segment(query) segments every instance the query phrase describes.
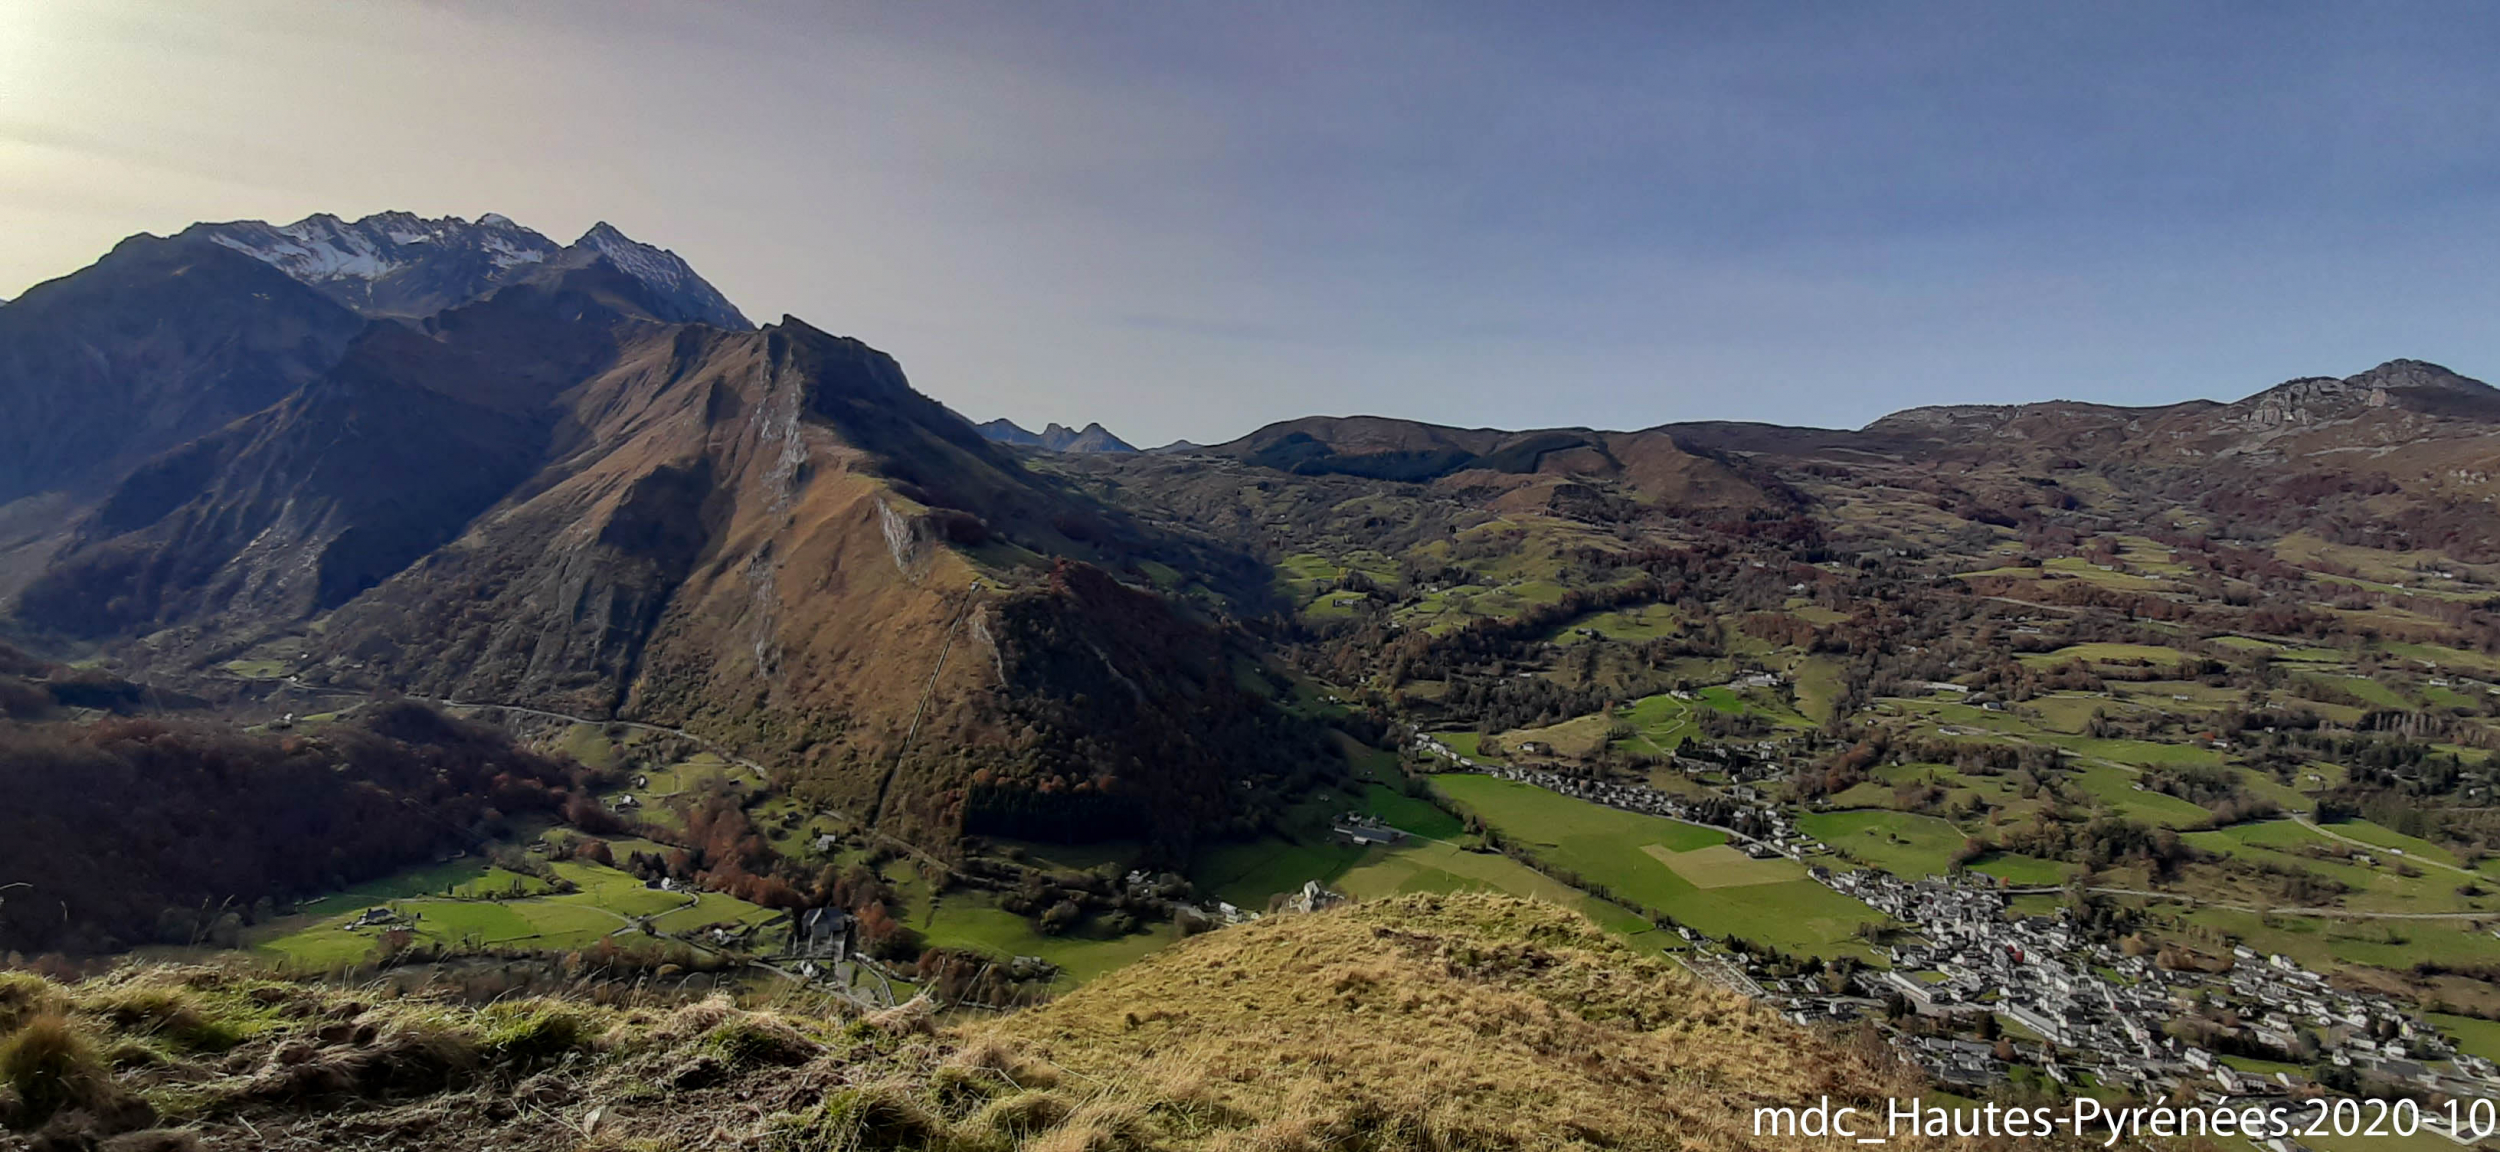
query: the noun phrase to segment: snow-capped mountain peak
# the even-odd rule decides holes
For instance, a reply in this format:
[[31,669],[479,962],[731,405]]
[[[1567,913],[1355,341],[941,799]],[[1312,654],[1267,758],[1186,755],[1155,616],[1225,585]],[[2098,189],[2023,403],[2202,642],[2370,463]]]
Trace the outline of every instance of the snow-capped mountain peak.
[[741,329],[753,327],[739,311],[675,253],[635,241],[602,222],[569,248],[501,214],[488,212],[472,222],[453,215],[435,219],[393,210],[351,221],[322,212],[280,227],[257,221],[195,225],[185,233],[253,256],[367,316],[420,317],[475,300],[554,261],[603,259],[646,285],[659,300],[664,318]]
[[195,225],[191,232],[259,259],[363,313],[370,315],[419,316],[474,299],[562,251],[548,237],[492,213],[472,223],[455,216],[427,218],[404,212],[384,212],[350,222],[323,212],[280,227],[256,221]]
[[592,227],[572,246],[572,250],[595,252],[680,306],[691,320],[729,329],[745,329],[753,326],[739,310],[672,251],[635,241],[603,220]]

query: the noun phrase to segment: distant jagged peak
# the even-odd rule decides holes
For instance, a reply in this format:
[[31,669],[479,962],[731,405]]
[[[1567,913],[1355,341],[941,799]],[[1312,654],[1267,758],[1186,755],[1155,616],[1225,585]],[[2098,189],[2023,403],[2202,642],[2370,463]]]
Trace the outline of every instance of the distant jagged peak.
[[1037,434],[1005,418],[972,424],[983,436],[995,442],[1068,453],[1133,453],[1139,450],[1112,433],[1098,422],[1089,422],[1083,429],[1071,429],[1057,422],[1050,422],[1043,431]]
[[584,233],[570,248],[598,253],[631,275],[664,294],[686,311],[688,320],[733,330],[746,330],[754,327],[745,316],[684,260],[671,250],[636,241],[605,221],[600,221]]
[[1002,417],[986,422],[973,422],[967,419],[985,438],[997,442],[1029,447],[1041,447],[1042,437],[1026,429],[1007,418]]
[[1089,422],[1062,451],[1122,453],[1133,453],[1139,451],[1136,447],[1116,436],[1097,422]]

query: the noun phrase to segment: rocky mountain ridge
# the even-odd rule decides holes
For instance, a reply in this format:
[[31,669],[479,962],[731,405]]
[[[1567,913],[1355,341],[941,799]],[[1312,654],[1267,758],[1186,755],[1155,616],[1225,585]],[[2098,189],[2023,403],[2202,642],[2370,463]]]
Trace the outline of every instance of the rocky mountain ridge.
[[1089,423],[1081,430],[1069,428],[1055,421],[1048,424],[1043,432],[1034,433],[1004,417],[972,425],[985,437],[996,442],[1057,452],[1088,453],[1133,453],[1139,450],[1116,436],[1097,422]]
[[740,329],[753,327],[732,304],[673,252],[640,243],[601,221],[571,245],[563,245],[498,213],[488,213],[471,222],[456,216],[425,218],[404,212],[382,212],[350,222],[324,212],[280,227],[256,220],[194,225],[179,235],[202,238],[258,259],[369,317],[421,318],[475,300],[548,264],[605,258],[656,292],[660,313],[665,319]]

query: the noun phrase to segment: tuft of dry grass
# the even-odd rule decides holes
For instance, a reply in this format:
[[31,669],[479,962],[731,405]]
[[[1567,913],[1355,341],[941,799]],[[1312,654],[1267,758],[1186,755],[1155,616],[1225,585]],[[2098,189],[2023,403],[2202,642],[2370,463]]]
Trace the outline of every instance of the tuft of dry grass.
[[1066,1122],[1075,1108],[1064,1096],[1049,1091],[1025,1090],[994,1099],[973,1116],[967,1124],[970,1129],[1010,1142],[1021,1142],[1049,1131]]
[[114,1030],[128,1037],[160,1040],[177,1049],[192,1052],[220,1052],[231,1048],[247,1034],[250,1025],[218,1013],[190,990],[174,985],[158,983],[112,987],[97,995],[80,998],[80,1010],[104,1018]]
[[24,972],[0,972],[0,1036],[5,1036],[33,1018],[46,1013],[65,1010],[67,998],[60,988],[41,976]]
[[868,1014],[864,1019],[868,1025],[894,1035],[927,1034],[934,1031],[933,1023],[938,1011],[937,1005],[928,993],[924,990],[905,1003]]
[[1145,1108],[1134,1102],[1098,1099],[1079,1108],[1060,1125],[1028,1141],[1024,1146],[1027,1152],[1141,1152],[1156,1145]]
[[0,1079],[16,1097],[17,1125],[30,1128],[64,1108],[94,1097],[111,1083],[93,1041],[66,1016],[47,1011],[22,1023],[0,1042]]

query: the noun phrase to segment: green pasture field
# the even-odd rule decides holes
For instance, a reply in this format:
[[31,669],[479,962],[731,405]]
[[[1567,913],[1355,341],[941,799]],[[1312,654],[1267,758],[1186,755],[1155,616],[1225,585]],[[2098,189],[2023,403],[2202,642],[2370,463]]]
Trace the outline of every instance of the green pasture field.
[[434,864],[425,865],[353,885],[344,892],[327,895],[298,905],[299,912],[319,916],[346,911],[356,911],[392,900],[443,894],[475,884],[497,870],[485,856],[473,854]]
[[1637,642],[1675,635],[1682,627],[1673,607],[1665,604],[1647,604],[1586,614],[1555,628],[1547,637],[1547,641],[1568,646],[1589,641],[1586,631],[1593,631],[1606,640]]
[[[2356,850],[2288,820],[2238,825],[2212,832],[2187,833],[2182,839],[2193,847],[2250,862],[2308,873],[2337,882],[2350,890],[2336,903],[2356,911],[2424,913],[2485,910],[2490,904],[2487,898],[2467,899],[2456,892],[2462,878],[2446,870],[2417,868],[2415,876],[2402,876],[2389,856],[2375,866],[2356,863],[2349,857]],[[2242,894],[2217,890],[2209,895],[2223,899]],[[2191,883],[2185,889],[2199,895],[2199,885]]]
[[2068,872],[2078,866],[2059,861],[2013,854],[1992,853],[1972,864],[1972,871],[1997,877],[2014,886],[2037,887],[2064,883]]
[[1363,811],[1394,828],[1431,840],[1456,840],[1465,835],[1465,829],[1459,820],[1427,800],[1412,796],[1381,783],[1368,783],[1364,786]]
[[1251,911],[1263,911],[1270,896],[1300,889],[1307,879],[1331,885],[1361,858],[1363,850],[1346,843],[1323,840],[1298,840],[1272,836],[1253,841],[1223,843],[1201,848],[1191,862],[1189,878],[1202,891]]
[[1502,748],[1514,758],[1520,757],[1527,742],[1538,742],[1552,747],[1557,755],[1574,758],[1592,756],[1607,746],[1609,733],[1619,721],[1614,714],[1594,713],[1539,728],[1518,729],[1503,733],[1498,738]]
[[1824,955],[1874,955],[1853,934],[1860,924],[1880,921],[1867,906],[1813,882],[1794,861],[1768,862],[1790,879],[1703,888],[1656,853],[1681,854],[1725,843],[1723,832],[1618,810],[1486,775],[1436,776],[1433,786],[1552,869],[1558,869],[1713,936],[1736,935],[1789,950]]
[[2214,767],[2223,764],[2223,755],[2215,750],[2199,746],[2129,739],[2108,739],[2045,733],[2039,737],[2039,742],[2051,744],[2081,756],[2141,767],[2200,766]]
[[2429,1019],[2454,1041],[2461,1052],[2500,1062],[2500,1022],[2435,1012],[2427,1014]]
[[2421,643],[2383,642],[2380,647],[2389,653],[2442,668],[2458,670],[2484,676],[2500,676],[2500,657],[2451,647]]
[[1692,706],[1670,694],[1659,694],[1638,699],[1614,712],[1612,720],[1631,726],[1634,734],[1628,739],[1615,742],[1617,748],[1663,756],[1672,755],[1686,741],[1699,733],[1698,724],[1693,715]]
[[1177,926],[1166,922],[1123,936],[1109,936],[1088,922],[1060,935],[1043,934],[1029,919],[998,907],[989,895],[958,892],[942,897],[925,920],[914,922],[929,946],[962,949],[1005,960],[1018,956],[1037,956],[1061,968],[1061,978],[1053,984],[1062,991],[1142,958],[1180,938]]
[[726,924],[764,924],[781,918],[786,914],[724,894],[707,892],[699,894],[695,902],[652,918],[652,927],[663,934],[679,934],[710,926]]
[[1430,734],[1436,739],[1456,753],[1473,760],[1501,763],[1503,758],[1488,756],[1480,750],[1481,734],[1475,732],[1447,731]]
[[2172,647],[2121,643],[2102,643],[2097,642],[2072,645],[2048,653],[2026,653],[2018,658],[2024,663],[2036,667],[2050,667],[2075,661],[2091,664],[2116,664],[2139,663],[2158,665],[2175,665],[2192,659],[2188,654]]
[[1842,669],[1834,662],[1824,657],[1807,657],[1797,661],[1792,667],[1798,710],[1804,718],[1820,722],[1829,720],[1843,692]]
[[2302,673],[2299,678],[2323,687],[2346,692],[2372,706],[2394,709],[2408,709],[2413,706],[2405,697],[2390,686],[2368,677],[2319,673]]
[[1467,851],[1449,843],[1424,843],[1376,850],[1338,880],[1337,889],[1360,900],[1417,892],[1493,891],[1551,902],[1581,911],[1603,927],[1637,943],[1664,947],[1681,939],[1662,931],[1634,914],[1553,879],[1506,856],[1493,852]]
[[2452,921],[2355,921],[2256,914],[2203,906],[2185,914],[2186,922],[2224,934],[2264,953],[2280,952],[2318,971],[2330,972],[2343,965],[2360,965],[2402,972],[2425,960],[2462,966],[2500,962],[2500,941],[2486,932]]
[[2401,851],[2408,857],[2418,860],[2427,860],[2452,867],[2461,866],[2461,862],[2450,850],[2418,837],[2403,834],[2366,820],[2352,819],[2320,825],[2326,830],[2350,839]]
[[1777,726],[1793,728],[1813,728],[1814,724],[1763,689],[1737,690],[1725,684],[1701,689],[1696,695],[1702,705],[1729,715],[1757,715]]
[[[254,949],[298,968],[322,970],[369,957],[377,930],[350,931],[346,926],[370,906],[385,905],[416,918],[412,929],[420,940],[445,945],[516,945],[549,950],[575,950],[630,928],[634,917],[666,917],[694,899],[686,894],[652,890],[628,873],[581,859],[552,863],[554,872],[577,887],[574,893],[552,894],[543,883],[530,878],[525,887],[534,894],[516,899],[445,898],[442,891],[493,893],[508,890],[511,874],[472,857],[406,871],[302,906],[302,913],[274,926],[276,930],[253,943]],[[685,927],[717,918],[749,918],[773,913],[727,896],[707,894],[700,898],[728,916],[697,919]],[[664,846],[630,839],[609,842],[620,857],[636,849],[665,851]]]
[[1949,874],[1953,858],[1962,848],[1968,836],[1948,822],[1932,817],[1879,809],[1815,813],[1798,818],[1798,827],[1853,861],[1910,879]]
[[2144,824],[2184,829],[2205,827],[2212,822],[2212,814],[2200,806],[2175,797],[2138,788],[2138,776],[2118,768],[2096,764],[2083,766],[2071,774],[2071,779],[2084,792],[2124,817]]

